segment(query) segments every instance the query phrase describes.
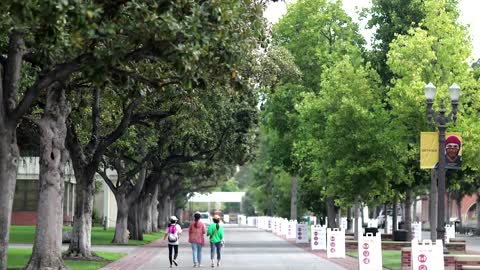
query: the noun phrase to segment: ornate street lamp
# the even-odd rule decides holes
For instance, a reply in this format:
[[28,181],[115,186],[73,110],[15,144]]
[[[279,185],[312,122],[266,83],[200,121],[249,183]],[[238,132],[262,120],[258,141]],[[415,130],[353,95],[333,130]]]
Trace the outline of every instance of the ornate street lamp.
[[453,124],[456,125],[458,102],[460,95],[460,87],[454,82],[449,88],[452,105],[452,111],[446,116],[446,112],[443,99],[441,101],[440,111],[438,113],[433,110],[433,102],[436,92],[436,87],[431,82],[425,86],[425,96],[427,100],[427,117],[429,122],[433,119],[439,131],[439,148],[438,155],[439,153],[438,174],[438,194],[437,235],[437,239],[445,240],[445,195],[446,191],[445,174],[446,161],[445,156],[445,142],[446,124],[453,119]]

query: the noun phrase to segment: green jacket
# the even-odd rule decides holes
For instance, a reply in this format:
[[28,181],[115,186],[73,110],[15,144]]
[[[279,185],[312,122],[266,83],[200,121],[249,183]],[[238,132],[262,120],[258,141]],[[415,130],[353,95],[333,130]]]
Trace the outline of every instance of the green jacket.
[[[224,232],[223,228],[224,227],[219,224],[219,227],[218,232],[216,228],[217,223],[211,223],[208,228],[207,232],[207,236],[210,238],[210,242],[214,243],[218,243],[221,242],[224,236]],[[214,232],[217,231],[216,233]],[[213,234],[213,238],[212,236]]]

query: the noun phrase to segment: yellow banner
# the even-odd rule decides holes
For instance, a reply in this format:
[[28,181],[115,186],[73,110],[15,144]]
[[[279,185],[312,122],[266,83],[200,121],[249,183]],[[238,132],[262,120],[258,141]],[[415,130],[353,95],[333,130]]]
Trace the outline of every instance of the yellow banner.
[[[420,165],[421,169],[430,169],[436,167],[439,158],[438,149],[439,151],[438,132],[421,132],[420,145]],[[453,141],[458,145],[458,152],[456,156],[455,153],[446,153],[445,147],[442,149],[443,153],[446,154],[446,169],[461,169],[462,141],[461,133],[453,132],[446,132],[446,142]],[[454,137],[459,139],[460,143],[458,143]],[[448,138],[452,136],[452,138]]]

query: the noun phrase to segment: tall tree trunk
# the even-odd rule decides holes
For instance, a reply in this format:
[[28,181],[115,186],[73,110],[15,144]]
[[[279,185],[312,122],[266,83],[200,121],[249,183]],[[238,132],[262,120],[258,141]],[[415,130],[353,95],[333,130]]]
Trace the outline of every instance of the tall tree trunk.
[[363,232],[359,229],[363,227],[363,221],[359,220],[361,219],[361,203],[359,198],[356,198],[355,202],[354,211],[355,224],[353,225],[355,226],[354,231],[354,239],[357,240],[359,239],[359,234]]
[[161,230],[167,226],[167,219],[168,219],[166,211],[167,197],[167,195],[159,193],[159,203],[157,207],[158,209],[158,225],[160,229]]
[[347,229],[348,231],[352,231],[352,208],[350,207],[348,208],[347,209]]
[[297,179],[296,175],[293,175],[291,181],[291,200],[290,219],[292,220],[296,220],[297,218]]
[[128,218],[128,228],[130,232],[130,239],[143,241],[142,219],[143,207],[141,200],[136,200],[132,205],[130,208]]
[[153,200],[153,196],[151,195],[143,199],[143,204],[144,206],[142,210],[142,229],[143,233],[147,234],[151,234],[152,232],[152,217],[153,219],[151,208],[152,208]]
[[389,224],[388,221],[388,213],[387,215],[388,206],[386,202],[383,207],[384,223],[383,225],[384,229],[384,233],[387,233]]
[[461,206],[463,198],[462,197],[460,192],[457,194],[459,195],[456,200],[457,216],[457,218],[459,222],[459,228],[460,230],[463,226],[462,214],[461,210]]
[[91,259],[94,255],[91,250],[91,237],[92,221],[93,199],[95,188],[93,175],[95,174],[90,171],[87,175],[87,170],[85,170],[85,174],[79,175],[75,174],[77,182],[76,190],[73,228],[72,233],[72,239],[65,255],[65,257],[71,257],[75,258],[79,257]]
[[152,232],[157,232],[159,231],[158,216],[159,216],[158,207],[159,202],[158,199],[159,188],[158,183],[155,186],[155,188],[153,198],[153,202],[151,205],[150,209],[152,216]]
[[429,197],[430,202],[429,209],[429,219],[431,240],[436,242],[437,236],[437,214],[438,208],[437,185],[437,173],[436,169],[432,169],[431,172],[430,199]]
[[16,139],[16,130],[15,125],[6,124],[3,119],[0,119],[0,191],[0,239],[0,270],[6,270],[7,266],[7,251],[8,247],[10,226],[12,210],[13,198],[14,197],[17,172],[19,157],[19,152]]
[[115,193],[114,192],[117,205],[117,214],[115,230],[114,239],[113,237],[112,243],[121,244],[128,244],[129,233],[128,232],[128,217],[130,205],[127,201],[125,192],[119,192]]
[[328,228],[338,228],[336,221],[336,214],[334,202],[334,197],[332,196],[330,196],[326,198],[327,215],[328,219]]
[[[398,227],[397,228],[398,222],[398,194],[396,194],[395,193],[393,202],[392,219],[392,233],[396,231],[397,231]],[[387,218],[387,213],[385,213],[385,218]]]
[[412,237],[412,217],[411,213],[412,199],[412,192],[410,188],[406,193],[405,203],[404,218],[405,224],[405,228],[407,231],[407,241],[411,241]]
[[417,196],[413,196],[413,213],[412,220],[413,222],[417,222],[417,220],[419,221],[421,220],[417,219]]
[[64,90],[54,87],[50,87],[47,92],[47,98],[45,112],[42,118],[38,123],[41,131],[40,142],[40,149],[41,153],[40,160],[39,195],[37,215],[38,216],[33,251],[27,266],[25,270],[49,269],[68,269],[65,265],[61,256],[63,216],[64,174],[64,169],[67,158],[67,152],[65,148],[66,128],[66,118],[70,110],[66,100]]

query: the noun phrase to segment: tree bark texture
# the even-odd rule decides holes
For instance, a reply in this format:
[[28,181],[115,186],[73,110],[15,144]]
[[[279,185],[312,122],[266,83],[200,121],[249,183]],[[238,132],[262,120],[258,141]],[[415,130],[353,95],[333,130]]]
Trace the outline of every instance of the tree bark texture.
[[117,192],[119,193],[114,195],[117,203],[117,214],[115,230],[114,239],[113,237],[112,243],[121,244],[128,244],[129,235],[128,230],[128,222],[129,204],[126,198],[125,193]]
[[150,210],[152,214],[152,232],[159,232],[158,215],[159,217],[158,208],[158,203],[159,205],[158,196],[159,191],[158,182],[155,186],[155,189],[153,197],[153,202],[151,205]]
[[128,229],[130,232],[130,239],[135,240],[143,240],[143,228],[142,224],[143,222],[142,218],[143,208],[141,201],[137,200],[132,204],[130,208],[128,218]]
[[167,226],[168,220],[167,206],[168,200],[168,195],[159,193],[158,215],[158,225],[161,230]]
[[359,199],[357,198],[355,202],[354,209],[354,216],[355,220],[354,229],[354,239],[357,240],[359,239],[359,234],[361,233],[360,228],[362,228],[362,221],[360,220],[361,214],[361,204]]
[[412,239],[412,216],[411,212],[412,200],[412,192],[413,191],[409,190],[406,192],[405,203],[404,219],[405,221],[405,228],[407,231],[407,241],[411,241]]
[[328,228],[338,228],[336,220],[336,214],[334,202],[334,198],[333,196],[329,196],[326,200],[327,211],[328,223]]
[[41,152],[40,161],[39,194],[37,217],[37,222],[33,252],[27,265],[26,270],[39,270],[68,269],[65,265],[61,256],[63,217],[64,173],[65,162],[68,158],[65,146],[66,131],[66,118],[69,113],[69,107],[66,101],[64,90],[56,87],[50,87],[47,92],[47,98],[45,112],[41,120],[38,122],[41,134],[40,139],[40,148]]
[[293,175],[291,181],[291,202],[290,219],[293,220],[297,220],[297,179],[296,175]]
[[[398,227],[397,228],[398,222],[398,194],[395,194],[394,196],[393,207],[392,216],[393,214],[392,221],[392,233],[396,231],[397,231]],[[387,218],[387,213],[385,213],[385,218]]]
[[5,123],[0,124],[0,191],[1,189],[0,198],[0,270],[6,270],[7,266],[7,253],[9,238],[9,233],[13,201],[15,189],[19,156],[19,152],[16,139],[16,130],[15,126],[12,126]]
[[[22,64],[22,60],[25,50],[25,45],[22,33],[14,29],[10,34],[7,60],[5,64],[0,63],[0,191],[0,270],[6,270],[7,266],[7,255],[11,217],[17,174],[19,158],[19,151],[17,143],[16,129],[18,120],[22,115],[21,113],[13,113],[17,102],[17,95],[20,84],[20,77]],[[27,101],[24,105],[29,105]]]
[[477,192],[476,209],[477,220],[476,231],[476,235],[480,235],[480,189],[477,189],[476,194]]
[[76,258],[80,257],[90,259],[95,257],[91,250],[91,237],[92,221],[93,199],[95,189],[94,180],[94,173],[87,174],[85,170],[85,175],[78,175],[75,172],[77,183],[75,201],[74,218],[72,234],[72,238],[67,252],[64,256]]

